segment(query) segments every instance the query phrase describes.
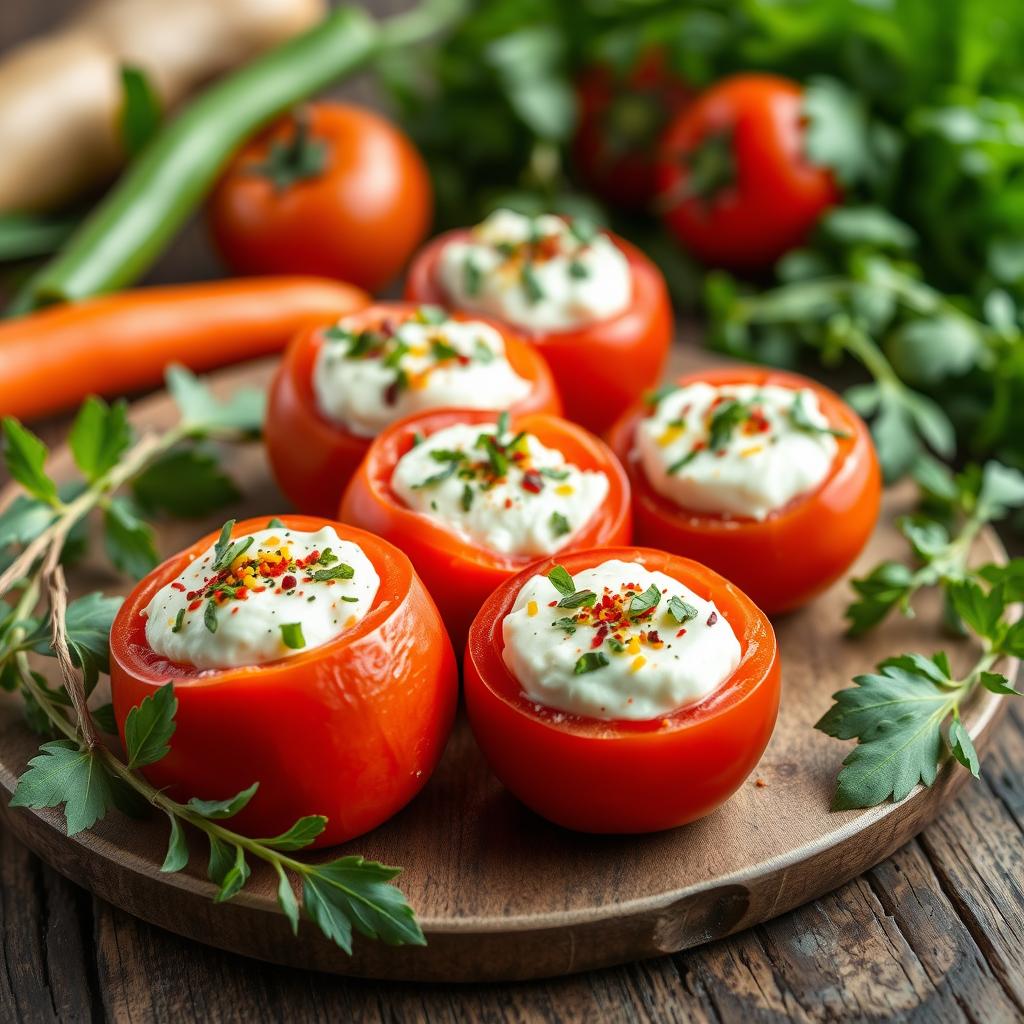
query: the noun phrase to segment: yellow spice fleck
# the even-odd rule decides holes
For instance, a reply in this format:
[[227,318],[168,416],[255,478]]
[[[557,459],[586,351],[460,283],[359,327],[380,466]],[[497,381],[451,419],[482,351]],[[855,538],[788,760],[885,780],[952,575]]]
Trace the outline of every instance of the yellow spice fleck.
[[527,613],[529,617],[537,616],[538,611],[538,603],[534,600],[529,600],[527,607]]
[[632,662],[630,667],[632,672],[638,672],[646,663],[646,658],[642,655],[637,655]]
[[741,457],[750,457],[759,453],[764,450],[764,445],[754,445],[743,449],[740,453]]
[[566,484],[561,484],[556,489],[556,494],[563,496],[568,496],[574,494],[574,489],[572,485]]
[[634,636],[629,641],[627,645],[627,651],[631,654],[639,654],[640,648],[640,641],[638,637]]
[[671,444],[679,438],[685,432],[685,428],[678,426],[670,426],[664,431],[658,439],[658,446],[665,447]]

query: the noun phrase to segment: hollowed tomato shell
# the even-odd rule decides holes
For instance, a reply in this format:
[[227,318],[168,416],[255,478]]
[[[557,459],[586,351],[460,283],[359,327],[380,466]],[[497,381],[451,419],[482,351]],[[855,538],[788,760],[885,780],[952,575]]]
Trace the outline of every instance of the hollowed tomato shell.
[[[441,410],[407,418],[385,430],[375,439],[365,459],[346,490],[339,513],[340,519],[382,536],[403,550],[409,557],[440,608],[456,650],[462,649],[471,621],[493,589],[530,563],[535,558],[506,556],[459,538],[429,517],[406,507],[390,486],[395,464],[413,445],[416,433],[425,437],[456,423],[480,424],[497,422],[497,414],[474,410]],[[604,502],[564,550],[630,542],[632,536],[629,486],[623,468],[607,446],[595,436],[569,421],[540,412],[510,417],[511,431],[527,430],[544,445],[561,451],[568,461],[583,469],[605,472],[610,486]]]
[[[609,235],[628,260],[633,288],[631,303],[623,312],[576,329],[547,331],[513,328],[539,351],[551,369],[568,418],[596,432],[603,432],[626,408],[659,380],[673,334],[673,312],[662,273],[640,250],[618,236]],[[461,229],[441,234],[426,245],[413,260],[406,280],[405,297],[413,301],[451,305],[439,278],[440,252],[452,241],[468,239],[469,229]]]
[[[343,425],[330,421],[319,412],[312,382],[314,364],[324,341],[323,327],[301,332],[290,343],[271,383],[264,436],[272,471],[283,493],[302,512],[330,517],[336,513],[342,493],[373,440],[350,433]],[[453,319],[486,322],[500,332],[505,342],[507,357],[515,373],[531,383],[531,390],[523,400],[511,407],[513,412],[561,412],[562,405],[550,370],[537,353],[506,326],[478,316],[453,312]],[[374,305],[345,318],[345,323],[356,330],[375,327],[387,318],[399,322],[411,318],[419,304],[391,303]]]
[[880,509],[881,477],[877,458],[867,426],[835,393],[811,379],[791,373],[750,366],[738,366],[683,375],[675,380],[680,386],[703,381],[713,385],[750,384],[812,389],[828,422],[850,436],[838,439],[838,451],[828,476],[818,487],[760,521],[686,510],[653,490],[634,451],[637,425],[650,411],[640,402],[630,409],[608,433],[610,444],[626,468],[632,487],[636,542],[698,559],[736,584],[769,614],[783,613],[803,605],[838,579],[858,556],[874,529]]
[[[514,795],[538,814],[566,828],[595,833],[642,833],[669,829],[702,817],[724,802],[739,788],[758,762],[773,732],[780,696],[780,664],[773,629],[765,616],[743,592],[708,568],[689,559],[646,548],[605,548],[582,551],[538,562],[503,583],[485,603],[471,626],[464,664],[464,693],[469,720],[478,743],[495,774]],[[504,663],[502,625],[523,585],[535,574],[546,574],[557,562],[573,574],[611,559],[632,561],[674,577],[705,599],[712,600],[739,640],[742,650],[739,668],[715,692],[699,702],[652,721],[606,721],[554,711],[532,702]]]
[[[458,692],[457,665],[438,611],[407,558],[390,544],[361,530],[304,516],[280,516],[287,528],[310,532],[332,524],[342,539],[358,543],[380,576],[380,587],[371,608],[361,621],[334,640],[291,657],[252,667],[202,671],[158,657],[146,641],[143,611],[157,591],[179,575],[186,565],[215,541],[214,533],[160,565],[136,587],[121,607],[111,631],[111,681],[114,709],[122,740],[128,711],[168,682],[173,683],[179,709],[168,755],[142,769],[148,780],[181,801],[193,796],[222,800],[258,781],[260,787],[248,805],[226,824],[245,835],[269,837],[285,831],[302,815],[326,815],[327,827],[314,846],[338,844],[366,832],[396,813],[422,788],[439,761],[451,729]],[[267,516],[235,524],[234,536],[266,527]]]

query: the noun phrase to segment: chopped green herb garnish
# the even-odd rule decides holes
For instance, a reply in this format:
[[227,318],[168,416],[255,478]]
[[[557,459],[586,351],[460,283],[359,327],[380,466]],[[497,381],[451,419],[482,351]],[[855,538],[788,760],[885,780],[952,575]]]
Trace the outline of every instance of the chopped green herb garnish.
[[465,483],[461,496],[461,506],[463,510],[468,512],[472,506],[474,498],[474,493],[472,488],[469,483]]
[[571,532],[571,526],[566,516],[558,511],[553,511],[548,522],[554,536],[558,537],[563,536]]
[[500,438],[503,435],[509,431],[509,420],[510,418],[507,410],[500,413],[496,424],[496,436]]
[[582,261],[576,260],[572,260],[569,265],[568,270],[570,278],[578,280],[583,280],[589,278],[590,272],[588,268]]
[[574,674],[578,675],[587,673],[609,665],[609,660],[606,655],[599,651],[590,651],[579,657],[574,666]]
[[572,595],[575,591],[575,585],[571,576],[561,565],[555,565],[547,574],[548,579],[559,593],[565,596]]
[[709,448],[716,452],[721,450],[727,444],[736,428],[750,418],[752,411],[752,404],[735,399],[726,399],[713,413],[709,428]]
[[455,475],[459,467],[459,462],[454,460],[447,462],[442,470],[413,485],[413,489],[420,489],[435,486]]
[[669,475],[675,474],[689,464],[695,459],[702,449],[693,448],[688,452],[669,466],[667,471]]
[[183,606],[178,612],[173,626],[172,627],[172,633],[179,633],[183,627],[186,609]]
[[676,384],[667,384],[648,392],[644,396],[644,401],[647,406],[652,408],[657,406],[664,398],[680,389],[680,385]]
[[443,339],[435,338],[431,340],[431,355],[438,362],[455,359],[459,356],[459,352],[449,343]]
[[545,298],[545,293],[536,275],[533,265],[528,262],[523,265],[520,276],[523,289],[530,304],[535,304],[541,301]]
[[207,630],[212,634],[217,633],[218,621],[216,614],[216,602],[211,598],[206,604],[204,611],[204,624]]
[[798,391],[792,404],[789,409],[787,414],[789,421],[794,428],[802,432],[814,434],[826,434],[841,439],[846,439],[851,436],[846,432],[826,426],[822,427],[811,420],[809,411],[805,403],[805,392]]
[[344,602],[349,603],[357,603],[359,599],[357,597],[345,595],[340,599]]
[[544,477],[554,480],[564,480],[568,478],[570,474],[569,469],[562,469],[547,467],[539,467],[538,472]]
[[323,569],[315,571],[312,575],[312,579],[317,582],[322,582],[330,580],[341,579],[347,580],[354,578],[354,571],[353,567],[340,561],[338,564],[328,569]]
[[571,635],[575,633],[577,627],[574,618],[566,616],[553,621],[551,627],[560,629]]
[[304,648],[306,644],[304,637],[301,623],[295,623],[281,624],[280,629],[284,645],[290,649],[296,650]]
[[421,444],[425,440],[425,436],[418,430],[413,433],[412,439],[412,446],[415,447]]
[[596,602],[596,595],[593,591],[587,590],[581,590],[562,598],[558,603],[557,607],[567,608],[571,609],[585,607],[592,607]]
[[634,594],[630,600],[626,613],[632,618],[637,618],[649,613],[659,604],[662,595],[659,589],[655,584],[651,584],[642,594]]
[[483,340],[478,338],[474,343],[473,355],[476,360],[483,364],[490,364],[495,358],[495,353]]
[[482,284],[482,272],[471,257],[465,261],[464,268],[464,289],[469,296],[475,296],[479,294]]
[[442,307],[431,305],[424,305],[419,307],[415,318],[422,324],[433,325],[438,325],[443,323],[449,318],[446,312]]
[[320,554],[318,561],[319,564],[326,566],[338,561],[338,556],[334,554],[331,548],[327,547]]
[[285,525],[281,519],[274,517],[268,521],[266,529],[270,529],[275,528],[279,529],[283,529]]
[[696,618],[699,613],[697,608],[677,596],[673,596],[668,603],[667,609],[669,614],[680,624],[684,624],[689,621]]

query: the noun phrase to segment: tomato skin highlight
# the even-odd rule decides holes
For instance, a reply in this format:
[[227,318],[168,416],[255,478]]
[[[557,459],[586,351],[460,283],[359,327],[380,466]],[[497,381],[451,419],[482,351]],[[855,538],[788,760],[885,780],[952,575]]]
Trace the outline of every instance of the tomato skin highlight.
[[[179,703],[169,754],[141,770],[149,781],[181,801],[193,797],[224,799],[258,781],[259,788],[249,804],[226,824],[244,835],[270,837],[285,831],[302,815],[326,815],[329,822],[313,846],[335,845],[371,830],[402,808],[421,789],[440,760],[452,726],[458,691],[457,664],[437,609],[405,556],[383,540],[346,526],[304,516],[279,516],[290,529],[311,531],[332,524],[342,538],[358,542],[379,572],[381,587],[371,609],[361,621],[336,639],[298,655],[258,666],[201,672],[156,656],[146,642],[143,610],[158,589],[176,577],[188,562],[217,539],[214,532],[159,566],[133,590],[116,616],[111,634],[111,684],[115,715],[122,740],[128,710],[170,681]],[[268,516],[235,524],[233,536],[266,527]]]
[[[634,290],[630,304],[622,313],[570,330],[544,331],[512,327],[544,357],[552,372],[568,418],[599,434],[634,400],[659,380],[675,328],[672,307],[662,273],[640,250],[612,233],[607,234],[628,259]],[[468,239],[470,229],[457,229],[437,236],[423,247],[410,265],[404,296],[410,301],[448,306],[452,304],[439,279],[440,253],[449,242]]]
[[[580,551],[540,561],[503,583],[482,607],[471,628],[465,654],[463,678],[467,714],[476,739],[495,774],[516,797],[541,816],[570,829],[594,833],[644,833],[673,828],[706,815],[735,792],[757,764],[772,734],[778,711],[781,671],[774,633],[766,617],[742,592],[712,571],[691,560],[646,548],[608,548]],[[524,582],[560,563],[572,574],[612,558],[633,561],[678,578],[702,597],[713,599],[739,638],[743,653],[739,668],[720,688],[700,702],[649,722],[606,721],[554,712],[529,700],[502,660],[502,624]]]
[[[704,92],[668,126],[661,142],[656,181],[665,224],[684,247],[707,264],[746,272],[767,268],[788,251],[802,244],[823,213],[840,201],[841,193],[830,170],[809,163],[804,154],[803,88],[788,79],[766,74],[739,74],[722,80]],[[709,197],[680,197],[690,178],[684,160],[712,135],[732,131],[731,149],[736,181]]]
[[589,189],[613,205],[625,210],[643,210],[649,206],[656,190],[656,160],[658,140],[670,118],[692,101],[695,92],[681,78],[667,69],[665,55],[660,50],[652,49],[641,55],[634,67],[623,75],[605,65],[594,65],[584,70],[576,82],[579,119],[572,146],[573,164]]
[[[506,556],[464,541],[425,516],[406,507],[394,493],[389,482],[398,459],[412,447],[415,433],[427,436],[456,423],[495,423],[498,414],[474,410],[440,410],[407,418],[379,434],[345,492],[338,518],[383,537],[406,552],[440,609],[455,648],[460,651],[474,617],[492,590],[536,559],[531,556]],[[628,543],[632,533],[629,485],[623,468],[604,443],[575,424],[548,414],[512,415],[509,426],[512,431],[527,430],[547,446],[561,450],[568,460],[585,469],[601,470],[608,475],[609,490],[603,504],[564,551],[599,545]]]
[[779,614],[800,607],[837,580],[859,555],[874,529],[879,514],[882,485],[879,465],[867,425],[835,393],[813,380],[800,375],[753,366],[739,366],[682,375],[675,380],[680,386],[703,381],[712,385],[747,384],[812,388],[828,421],[852,436],[837,439],[838,451],[828,476],[820,486],[759,521],[686,510],[654,491],[633,452],[636,427],[647,411],[641,402],[628,411],[608,434],[609,443],[627,469],[632,486],[636,541],[699,559],[741,588],[768,614]]
[[337,102],[318,102],[304,107],[312,143],[326,146],[326,162],[321,172],[280,188],[259,172],[274,144],[285,144],[294,137],[295,117],[285,117],[244,147],[231,163],[210,199],[206,214],[212,238],[227,265],[240,274],[281,272],[312,273],[348,281],[375,292],[392,281],[427,234],[432,217],[433,198],[428,170],[416,147],[395,125],[372,111]]
[[[350,433],[342,424],[332,422],[319,413],[312,384],[313,365],[324,339],[322,327],[300,332],[290,344],[271,382],[264,438],[273,474],[284,495],[303,513],[334,517],[344,490],[368,450],[372,439]],[[501,332],[510,364],[519,375],[532,383],[531,392],[512,408],[511,412],[561,412],[561,402],[547,364],[506,326],[479,316],[453,312],[452,319],[486,322]],[[403,321],[413,316],[418,305],[406,303],[383,303],[367,307],[345,321],[356,330],[373,327],[386,319]]]

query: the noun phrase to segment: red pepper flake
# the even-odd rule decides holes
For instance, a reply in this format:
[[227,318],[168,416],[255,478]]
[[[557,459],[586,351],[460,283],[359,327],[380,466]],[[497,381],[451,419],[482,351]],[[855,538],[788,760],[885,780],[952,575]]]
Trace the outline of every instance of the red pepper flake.
[[402,383],[401,378],[397,378],[384,389],[383,398],[387,405],[392,406],[396,404],[402,387]]
[[540,493],[543,489],[543,479],[537,470],[529,470],[524,473],[521,486],[525,490],[531,493]]
[[235,598],[242,601],[247,600],[248,594],[248,588],[244,586],[237,588],[235,594]]
[[504,504],[505,509],[511,509],[514,503],[511,497],[506,497]]
[[591,649],[598,649],[603,643],[609,632],[607,625],[602,625],[597,631],[591,642]]
[[685,635],[687,631],[685,627],[679,629],[675,635],[677,637],[681,637]]
[[558,602],[556,601],[558,600],[553,600],[548,603],[548,607],[556,607]]
[[652,645],[661,644],[662,642],[658,633],[655,629],[647,632],[647,642]]
[[297,585],[297,578],[293,575],[289,574],[284,577],[281,582],[282,589],[286,591],[294,589]]
[[200,607],[202,603],[202,599],[198,599],[192,601],[188,606],[188,611],[195,611]]
[[234,615],[238,613],[239,609],[237,605],[231,609],[230,614]]
[[173,589],[177,590],[181,592],[185,592],[187,588],[179,581],[174,581],[171,585]]
[[706,625],[710,627],[714,625],[718,621],[718,616],[716,612],[712,611],[706,621]]
[[463,354],[459,354],[456,358],[459,365],[463,366],[467,365],[471,362],[471,358],[468,356]]

